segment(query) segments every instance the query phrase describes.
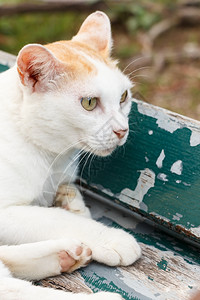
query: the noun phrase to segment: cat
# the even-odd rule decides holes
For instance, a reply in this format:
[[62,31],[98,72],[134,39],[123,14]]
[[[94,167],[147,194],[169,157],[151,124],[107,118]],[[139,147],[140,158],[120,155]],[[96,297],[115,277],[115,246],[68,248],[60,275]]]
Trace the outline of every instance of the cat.
[[[97,11],[86,18],[77,35],[69,41],[61,41],[46,45],[32,44],[27,45],[19,52],[15,66],[0,75],[1,104],[0,117],[0,236],[0,300],[33,300],[40,299],[75,300],[104,299],[117,300],[122,299],[119,294],[103,292],[87,295],[82,293],[76,294],[32,285],[30,281],[61,274],[63,272],[71,272],[86,265],[92,260],[112,266],[127,266],[135,262],[141,255],[141,248],[133,237],[120,229],[110,228],[92,219],[79,191],[73,183],[77,175],[78,159],[82,150],[101,156],[110,155],[116,147],[125,144],[128,134],[128,116],[131,106],[131,81],[117,68],[117,62],[111,59],[112,42],[110,21],[105,13]],[[50,186],[49,179],[53,180],[57,189],[56,194],[47,191]],[[101,134],[101,129],[109,122],[106,132]]]

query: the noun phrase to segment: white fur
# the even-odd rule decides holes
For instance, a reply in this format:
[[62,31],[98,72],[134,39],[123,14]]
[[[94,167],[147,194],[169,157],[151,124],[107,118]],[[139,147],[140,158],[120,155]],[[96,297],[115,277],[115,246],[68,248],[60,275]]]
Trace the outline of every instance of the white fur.
[[[131,106],[130,81],[116,68],[112,69],[102,62],[93,60],[87,57],[95,66],[98,74],[94,76],[87,75],[84,79],[67,82],[63,85],[58,82],[58,77],[63,84],[65,74],[56,74],[56,78],[45,76],[46,90],[34,88],[34,84],[28,85],[29,79],[27,73],[24,84],[20,81],[20,77],[17,71],[17,65],[0,75],[1,104],[0,117],[0,233],[0,243],[5,246],[0,246],[0,296],[1,300],[72,299],[76,300],[103,299],[117,300],[122,298],[118,295],[109,293],[100,293],[92,295],[71,294],[33,286],[28,282],[13,278],[12,276],[29,279],[38,279],[53,275],[60,274],[61,268],[59,264],[58,253],[63,250],[78,261],[76,268],[83,266],[88,260],[85,249],[80,256],[76,258],[75,251],[81,244],[83,249],[92,248],[92,258],[97,261],[112,266],[131,264],[140,257],[141,253],[140,247],[132,236],[123,231],[107,227],[91,219],[79,192],[76,190],[76,197],[69,202],[64,195],[63,205],[68,204],[70,212],[60,208],[49,208],[43,206],[52,206],[58,186],[64,183],[71,184],[76,177],[78,161],[81,149],[103,156],[109,154],[119,145],[125,143],[128,133],[121,141],[113,131],[128,129],[128,114]],[[87,96],[94,96],[100,98],[102,102],[91,112],[87,111],[81,106],[80,99]],[[129,91],[129,100],[120,106],[120,98],[125,89]],[[46,59],[42,46],[38,46],[39,51],[43,51],[42,57],[44,61],[49,59],[49,51]],[[33,49],[31,45],[24,50]],[[89,217],[84,219],[81,214]],[[24,55],[22,50],[19,55]]]

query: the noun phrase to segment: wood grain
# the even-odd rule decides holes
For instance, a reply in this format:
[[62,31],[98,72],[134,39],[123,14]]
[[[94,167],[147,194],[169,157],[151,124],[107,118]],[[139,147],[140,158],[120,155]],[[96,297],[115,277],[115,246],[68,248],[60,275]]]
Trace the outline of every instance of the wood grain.
[[49,287],[57,289],[60,289],[68,292],[79,293],[85,293],[89,294],[92,293],[92,290],[86,285],[84,280],[79,272],[76,271],[71,274],[65,274],[58,276],[52,277],[42,280],[39,281],[34,284],[39,285],[40,285],[44,287]]

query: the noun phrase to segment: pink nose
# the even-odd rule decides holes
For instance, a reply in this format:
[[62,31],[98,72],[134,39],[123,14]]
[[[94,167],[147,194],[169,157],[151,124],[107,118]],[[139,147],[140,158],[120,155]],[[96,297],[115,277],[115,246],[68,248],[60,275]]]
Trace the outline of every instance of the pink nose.
[[119,139],[122,139],[125,135],[128,130],[129,129],[123,129],[125,130],[121,130],[113,131],[117,136]]

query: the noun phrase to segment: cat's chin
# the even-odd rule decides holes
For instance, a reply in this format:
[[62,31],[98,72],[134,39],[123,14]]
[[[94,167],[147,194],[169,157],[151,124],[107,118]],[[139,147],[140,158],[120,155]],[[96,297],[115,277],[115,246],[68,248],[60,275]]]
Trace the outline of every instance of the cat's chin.
[[96,150],[95,153],[97,155],[103,157],[111,155],[111,154],[116,148],[116,146],[108,149]]

